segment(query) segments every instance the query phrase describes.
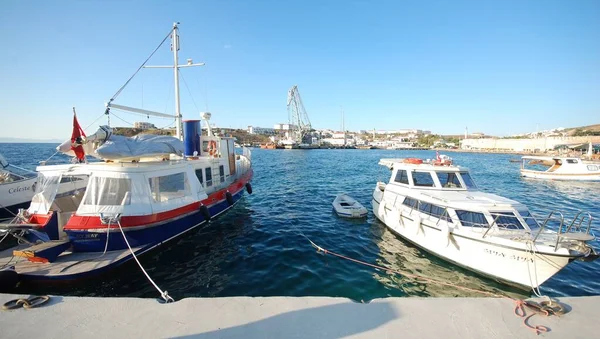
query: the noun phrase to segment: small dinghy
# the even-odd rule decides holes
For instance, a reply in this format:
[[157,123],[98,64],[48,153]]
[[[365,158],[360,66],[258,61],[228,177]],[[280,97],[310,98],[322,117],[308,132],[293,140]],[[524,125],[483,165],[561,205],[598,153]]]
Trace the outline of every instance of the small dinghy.
[[345,194],[339,194],[335,199],[332,204],[337,214],[342,217],[353,218],[361,218],[367,216],[367,209],[361,204],[357,201],[351,197]]

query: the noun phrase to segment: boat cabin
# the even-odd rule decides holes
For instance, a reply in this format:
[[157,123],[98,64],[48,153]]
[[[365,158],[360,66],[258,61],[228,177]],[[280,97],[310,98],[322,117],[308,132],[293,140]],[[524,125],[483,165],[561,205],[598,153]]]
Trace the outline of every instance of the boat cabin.
[[441,166],[428,162],[417,163],[404,161],[404,159],[383,159],[378,163],[391,169],[391,176],[387,184],[380,183],[375,191],[374,196],[378,201],[385,200],[393,202],[393,206],[412,218],[417,217],[426,222],[437,226],[442,222],[452,228],[488,230],[486,229],[509,230],[530,230],[539,228],[538,223],[525,206],[515,201],[488,193],[479,191],[467,168],[458,166]]
[[421,163],[417,164],[411,163],[406,163],[400,159],[382,159],[379,164],[387,167],[392,170],[392,174],[389,183],[414,188],[438,190],[477,190],[477,186],[471,177],[467,168],[455,166],[439,166],[428,163]]

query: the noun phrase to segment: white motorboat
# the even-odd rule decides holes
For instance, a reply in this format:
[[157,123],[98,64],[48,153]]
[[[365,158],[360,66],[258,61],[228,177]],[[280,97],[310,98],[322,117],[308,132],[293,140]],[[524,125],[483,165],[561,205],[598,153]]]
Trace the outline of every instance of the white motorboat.
[[[17,214],[19,209],[28,207],[34,195],[37,178],[37,173],[11,164],[0,154],[0,220],[5,219],[12,218]],[[80,189],[84,189],[88,182],[82,178],[74,178],[71,180],[62,182],[57,193],[60,195],[64,194],[69,195]]]
[[[450,262],[505,283],[527,289],[535,289],[575,259],[587,261],[597,259],[598,254],[588,243],[595,238],[590,232],[592,218],[590,214],[581,212],[569,223],[565,223],[563,216],[558,212],[553,212],[541,222],[537,221],[523,204],[500,196],[480,191],[472,179],[467,168],[456,166],[450,162],[424,161],[417,159],[381,159],[379,164],[391,169],[391,177],[388,183],[378,182],[374,191],[372,203],[373,213],[394,233],[423,249]],[[549,229],[557,225],[556,231]]]
[[[523,156],[520,173],[522,177],[543,179],[562,180],[600,181],[600,162],[595,162],[585,161],[581,159],[572,157],[564,157],[558,156],[554,157],[546,156]],[[549,164],[550,166],[546,168],[542,168],[537,164]]]
[[338,215],[342,217],[353,218],[361,218],[366,216],[368,212],[366,208],[361,204],[353,198],[345,194],[338,194],[334,200],[332,204],[334,209]]

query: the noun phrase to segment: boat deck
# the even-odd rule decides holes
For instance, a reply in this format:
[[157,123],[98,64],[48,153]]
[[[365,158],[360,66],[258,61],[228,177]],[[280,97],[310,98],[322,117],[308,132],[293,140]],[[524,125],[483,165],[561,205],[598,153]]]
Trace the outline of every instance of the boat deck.
[[[13,250],[26,249],[28,245],[20,245],[0,252],[0,267],[9,266],[15,266],[15,269],[22,278],[29,280],[68,280],[83,277],[87,275],[99,273],[115,266],[123,263],[132,257],[128,249],[115,251],[109,251],[104,254],[101,252],[90,252],[80,253],[64,252],[53,263],[42,263],[30,262],[26,258],[13,256]],[[136,254],[142,250],[141,246],[132,248]]]

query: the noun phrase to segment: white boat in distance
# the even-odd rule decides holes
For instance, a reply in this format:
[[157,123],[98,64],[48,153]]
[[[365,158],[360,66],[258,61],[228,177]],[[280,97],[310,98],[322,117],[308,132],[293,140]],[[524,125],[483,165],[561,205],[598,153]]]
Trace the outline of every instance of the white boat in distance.
[[[598,253],[587,243],[595,238],[590,232],[592,218],[590,214],[581,212],[567,225],[559,212],[553,212],[540,224],[523,204],[500,196],[480,191],[472,179],[467,168],[456,166],[452,164],[438,165],[418,159],[381,159],[379,164],[391,169],[391,177],[388,183],[378,182],[374,191],[372,203],[373,213],[394,233],[423,249],[448,261],[501,282],[529,290],[535,289],[575,259],[590,261],[598,258]],[[557,231],[549,230],[551,222],[557,222]]]
[[[0,220],[7,219],[11,219],[17,215],[19,209],[28,207],[34,195],[36,184],[38,180],[37,173],[11,164],[0,154]],[[63,180],[60,185],[57,193],[59,197],[63,195],[71,195],[78,190],[85,189],[87,181],[77,179],[71,180]]]
[[[522,177],[543,179],[562,180],[598,181],[600,181],[600,163],[585,161],[581,159],[572,157],[530,156],[523,156],[520,173]],[[551,166],[545,170],[533,168],[530,164],[541,163],[551,164]]]
[[337,195],[332,204],[334,209],[339,216],[349,218],[361,218],[366,216],[368,212],[366,208],[361,204],[353,198],[347,195],[342,193]]

